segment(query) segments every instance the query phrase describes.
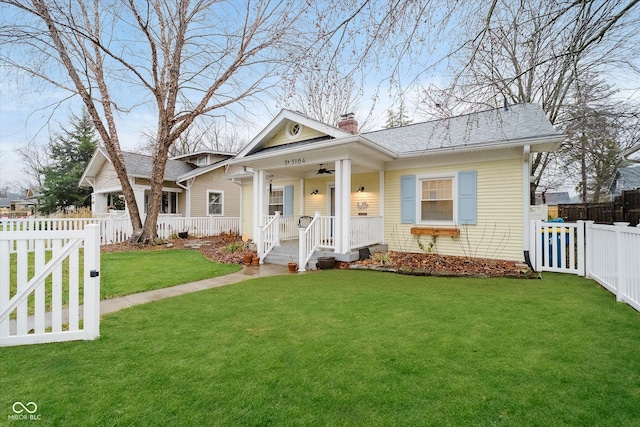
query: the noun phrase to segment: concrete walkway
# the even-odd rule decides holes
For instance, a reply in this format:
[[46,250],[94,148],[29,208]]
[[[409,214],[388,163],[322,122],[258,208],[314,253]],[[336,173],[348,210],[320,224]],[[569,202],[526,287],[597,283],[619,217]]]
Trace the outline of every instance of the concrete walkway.
[[[100,305],[101,316],[137,305],[194,292],[228,285],[259,277],[266,277],[285,274],[289,274],[287,266],[268,264],[264,264],[260,266],[255,266],[243,267],[242,271],[226,275],[160,289],[144,292],[136,293],[116,298],[101,300]],[[52,324],[51,313],[47,312],[45,316],[45,327],[50,327]],[[34,329],[35,321],[34,316],[28,316],[28,330]],[[10,334],[16,334],[16,322],[14,318],[10,322]],[[62,313],[63,323],[68,323],[68,309],[64,308]],[[81,319],[84,311],[81,305],[79,310]]]
[[264,264],[257,267],[253,266],[245,267],[240,271],[235,273],[203,280],[150,291],[131,294],[122,297],[118,297],[101,301],[101,315],[112,313],[133,306],[197,291],[219,287],[240,282],[254,278],[272,276],[285,274],[289,274],[287,266],[268,264]]

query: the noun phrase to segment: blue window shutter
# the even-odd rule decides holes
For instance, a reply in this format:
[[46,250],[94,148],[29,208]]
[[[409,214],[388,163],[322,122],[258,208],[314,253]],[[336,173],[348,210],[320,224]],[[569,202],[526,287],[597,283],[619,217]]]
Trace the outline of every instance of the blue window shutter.
[[293,185],[286,185],[284,188],[284,198],[283,215],[293,215]]
[[405,175],[401,177],[401,223],[406,224],[415,224],[416,220],[416,175]]
[[458,174],[458,224],[477,224],[476,211],[477,205],[476,174],[476,170],[470,171],[460,171]]

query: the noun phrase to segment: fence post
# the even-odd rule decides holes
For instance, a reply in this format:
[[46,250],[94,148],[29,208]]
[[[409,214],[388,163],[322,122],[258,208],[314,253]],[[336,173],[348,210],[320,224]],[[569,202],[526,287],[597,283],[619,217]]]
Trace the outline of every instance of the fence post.
[[537,271],[537,262],[536,249],[537,245],[536,236],[536,220],[529,220],[529,249],[528,247],[529,254],[529,258],[532,268]]
[[[585,251],[586,253],[585,244],[585,225],[584,221],[580,220],[577,223],[577,252],[576,256],[578,257],[577,262],[578,275],[585,277]],[[571,251],[574,251],[574,248],[567,248]]]
[[85,229],[86,232],[84,245],[84,330],[88,339],[95,339],[99,337],[100,333],[100,264],[100,227],[96,224],[89,224]]
[[617,288],[616,301],[623,302],[625,301],[625,294],[627,293],[626,284],[626,278],[624,274],[625,269],[624,262],[624,258],[622,254],[624,250],[622,238],[622,227],[626,227],[630,224],[627,222],[615,222],[615,230],[616,252]]
[[592,253],[591,246],[593,243],[592,231],[593,233],[592,227],[595,221],[589,220],[584,222],[584,263],[585,277],[591,277],[592,259],[593,254]]

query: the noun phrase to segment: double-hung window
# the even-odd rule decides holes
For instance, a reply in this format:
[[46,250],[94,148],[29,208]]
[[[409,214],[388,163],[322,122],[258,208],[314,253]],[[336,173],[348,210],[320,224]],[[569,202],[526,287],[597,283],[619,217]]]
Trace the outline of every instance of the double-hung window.
[[269,197],[269,215],[275,215],[275,212],[278,211],[282,214],[284,211],[284,192],[283,188],[272,188]]
[[400,180],[400,220],[402,224],[448,225],[463,224],[473,225],[477,223],[477,172],[472,170],[434,175],[401,175]]
[[454,177],[437,177],[435,178],[424,178],[419,180],[419,189],[420,199],[419,214],[420,222],[454,222]]
[[223,193],[219,191],[207,191],[207,215],[223,215]]

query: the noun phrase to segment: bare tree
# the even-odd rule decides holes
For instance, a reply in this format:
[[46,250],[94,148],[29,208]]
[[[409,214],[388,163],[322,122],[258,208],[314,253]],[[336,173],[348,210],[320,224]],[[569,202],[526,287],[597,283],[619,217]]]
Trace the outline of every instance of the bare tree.
[[[173,157],[205,150],[227,153],[237,153],[245,144],[238,134],[234,126],[229,125],[226,120],[218,120],[218,118],[203,117],[183,132],[170,147],[168,153],[168,157]],[[148,133],[143,136],[143,143],[138,147],[136,151],[142,154],[153,155],[156,143],[153,135]]]
[[50,158],[47,146],[38,145],[35,141],[30,141],[22,147],[17,150],[17,152],[22,162],[24,176],[26,176],[28,180],[28,184],[42,187],[43,183],[43,177],[42,172],[44,168],[50,165]]
[[[173,0],[161,2],[105,0],[90,2],[72,0],[62,3],[44,0],[0,0],[5,8],[10,7],[11,22],[5,20],[1,39],[9,48],[1,52],[1,59],[4,64],[13,66],[81,98],[93,120],[120,180],[134,230],[134,240],[149,241],[156,235],[155,227],[161,202],[163,173],[170,148],[199,116],[223,109],[241,100],[252,98],[274,86],[292,67],[299,66],[312,51],[310,47],[320,39],[318,32],[308,30],[314,26],[313,8],[306,2],[291,1],[219,2],[212,0]],[[157,116],[149,208],[143,225],[123,160],[116,116],[140,105],[151,106]]]
[[[451,86],[443,90],[432,87],[424,89],[425,112],[436,115],[497,107],[504,103],[538,102],[551,121],[562,129],[567,118],[567,107],[575,103],[578,89],[586,80],[580,80],[580,76],[592,73],[603,75],[612,70],[626,69],[633,73],[637,71],[626,53],[634,50],[638,43],[637,35],[638,13],[634,9],[638,1],[573,2],[538,0],[533,2],[515,2],[493,0],[488,18],[482,22],[476,20],[476,27],[467,28],[466,42],[459,52],[458,71]],[[532,161],[531,201],[535,198],[536,189],[554,157],[549,153],[534,153]]]
[[287,100],[293,109],[309,117],[330,125],[337,126],[341,116],[347,113],[358,110],[361,91],[361,84],[357,84],[352,75],[345,75],[334,69],[326,70],[316,69],[305,73],[305,78],[298,83],[298,87],[291,99]]

